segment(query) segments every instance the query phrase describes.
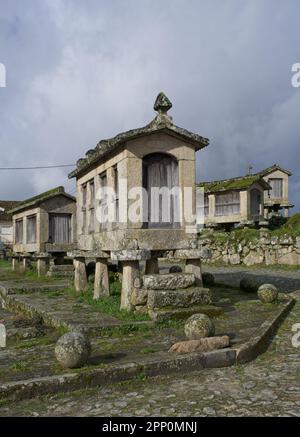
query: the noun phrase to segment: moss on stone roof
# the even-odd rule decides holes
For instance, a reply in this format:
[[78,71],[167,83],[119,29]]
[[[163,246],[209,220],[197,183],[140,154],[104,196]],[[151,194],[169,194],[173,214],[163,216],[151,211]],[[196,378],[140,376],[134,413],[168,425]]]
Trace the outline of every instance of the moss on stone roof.
[[40,203],[56,196],[62,194],[72,199],[76,200],[74,197],[66,193],[64,188],[63,186],[59,186],[40,194],[30,198],[18,203],[19,204],[8,213],[15,213],[24,209],[35,206]]
[[176,126],[166,112],[172,105],[168,98],[162,93],[160,93],[155,103],[155,110],[159,111],[156,117],[146,126],[121,133],[110,139],[101,140],[94,149],[88,150],[85,157],[78,160],[76,164],[77,168],[69,174],[69,178],[77,177],[90,169],[91,166],[121,145],[130,140],[155,133],[160,132],[164,132],[181,138],[188,143],[195,145],[195,149],[198,150],[209,145],[209,140],[197,134]]
[[250,175],[248,176],[235,178],[217,181],[208,182],[204,182],[197,184],[197,188],[204,188],[205,193],[212,193],[221,191],[242,190],[248,189],[252,185],[257,182],[263,185],[266,189],[270,188],[268,184],[263,180],[261,175]]

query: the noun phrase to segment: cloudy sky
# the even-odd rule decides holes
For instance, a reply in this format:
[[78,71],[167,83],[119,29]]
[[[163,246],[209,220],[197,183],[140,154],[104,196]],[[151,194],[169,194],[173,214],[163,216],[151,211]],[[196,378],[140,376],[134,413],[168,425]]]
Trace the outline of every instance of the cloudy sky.
[[[300,176],[299,167],[300,127],[300,89],[291,86],[292,65],[300,61],[300,1],[293,0],[115,0],[0,0],[0,62],[7,67],[7,88],[0,88],[0,167],[10,167],[72,164],[99,141],[125,130],[144,125],[154,117],[153,103],[158,92],[163,90],[173,102],[172,116],[176,124],[210,138],[211,145],[197,155],[197,180],[211,180],[245,174],[250,163],[256,171],[275,163],[293,171],[290,197],[300,209]],[[74,194],[74,182],[67,179],[68,168],[32,171],[0,171],[0,199],[22,199],[62,183]]]

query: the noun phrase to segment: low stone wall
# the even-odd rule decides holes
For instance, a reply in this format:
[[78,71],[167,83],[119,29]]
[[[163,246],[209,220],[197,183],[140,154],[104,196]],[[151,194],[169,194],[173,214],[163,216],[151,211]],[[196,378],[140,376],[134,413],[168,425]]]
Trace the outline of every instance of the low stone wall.
[[296,266],[300,266],[300,237],[294,237],[288,236],[280,237],[268,235],[266,231],[261,237],[251,241],[240,240],[236,240],[228,235],[228,237],[218,239],[214,237],[204,239],[203,244],[211,250],[212,257],[208,260],[203,261],[208,264],[221,263],[233,265],[243,264],[247,266],[251,266],[257,264],[274,265],[278,264]]

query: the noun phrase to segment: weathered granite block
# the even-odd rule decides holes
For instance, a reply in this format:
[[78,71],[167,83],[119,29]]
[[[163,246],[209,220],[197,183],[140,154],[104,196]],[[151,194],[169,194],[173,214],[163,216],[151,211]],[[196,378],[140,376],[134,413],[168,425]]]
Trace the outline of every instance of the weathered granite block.
[[131,296],[131,301],[132,305],[137,306],[144,306],[147,304],[148,294],[148,290],[142,289],[134,289]]
[[169,307],[175,307],[173,308],[184,307],[189,307],[193,305],[206,305],[211,304],[211,294],[210,290],[204,288],[197,287],[189,289],[172,291],[173,290],[149,290],[148,295],[147,305],[149,309]]
[[111,260],[126,261],[150,260],[151,256],[151,252],[150,250],[142,249],[131,249],[127,250],[111,251]]
[[175,273],[171,274],[160,274],[144,275],[143,279],[144,287],[145,289],[154,290],[173,290],[179,288],[186,288],[191,286],[195,284],[195,275],[190,273]]
[[179,249],[175,251],[174,256],[177,259],[195,259],[202,258],[206,259],[211,257],[211,251],[207,248],[200,248],[198,249]]

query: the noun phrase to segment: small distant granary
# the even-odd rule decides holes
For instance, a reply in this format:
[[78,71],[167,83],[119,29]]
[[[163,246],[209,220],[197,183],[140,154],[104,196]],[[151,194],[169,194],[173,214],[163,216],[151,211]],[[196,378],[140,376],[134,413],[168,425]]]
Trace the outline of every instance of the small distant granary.
[[264,191],[271,188],[267,182],[259,175],[248,175],[248,176],[197,184],[197,215],[204,217],[204,223],[206,227],[223,227],[228,228],[237,224],[250,225],[264,221]]
[[273,214],[278,215],[280,210],[284,209],[284,214],[287,218],[289,209],[294,206],[288,201],[288,177],[292,174],[275,164],[256,174],[251,174],[241,177],[209,182],[204,182],[197,184],[197,210],[198,222],[201,221],[199,217],[204,218],[204,225],[207,227],[222,227],[229,228],[235,225],[243,225],[247,226],[256,225],[261,225],[266,226],[266,222]]
[[259,173],[269,184],[271,186],[271,190],[269,192],[265,192],[264,201],[264,212],[265,218],[270,218],[273,214],[278,215],[282,210],[284,217],[288,217],[290,208],[294,206],[289,200],[289,177],[293,174],[289,171],[284,169],[277,164],[275,164],[263,170]]
[[[153,187],[172,189],[177,186],[184,193],[184,188],[189,187],[192,192],[192,213],[196,214],[195,187],[195,153],[209,144],[209,140],[175,125],[167,112],[173,106],[164,94],[160,93],[157,98],[154,107],[157,114],[153,121],[144,127],[121,133],[110,139],[100,141],[94,149],[88,151],[85,158],[78,160],[76,169],[68,176],[77,180],[77,232],[78,250],[73,253],[75,269],[75,286],[78,291],[86,289],[87,283],[85,263],[87,258],[96,257],[95,288],[95,296],[109,293],[108,284],[107,259],[121,262],[123,274],[121,308],[131,310],[131,294],[133,289],[139,282],[140,273],[139,262],[146,261],[146,273],[158,273],[158,257],[165,257],[186,259],[186,272],[193,272],[201,284],[201,248],[199,249],[195,233],[187,232],[184,210],[184,196],[170,200],[170,215],[167,221],[163,221],[160,210],[156,219],[152,219],[151,210],[154,206],[152,191]],[[130,216],[130,209],[135,201],[129,193],[131,189],[142,189],[147,193],[148,213],[136,221],[129,220],[125,221],[120,218]],[[97,198],[97,192],[106,187],[112,187],[115,192],[114,202],[115,206],[114,220],[105,223],[100,220],[97,210],[108,202],[104,196]],[[121,186],[126,180],[127,192],[122,191]]]
[[12,214],[8,213],[11,209],[17,206],[19,202],[15,201],[4,201],[0,200],[0,241],[4,246],[8,246],[11,247],[13,242],[13,225]]
[[51,255],[59,264],[67,252],[75,247],[76,235],[76,199],[65,192],[64,187],[60,186],[19,203],[17,206],[10,211],[13,217],[13,250],[15,255],[13,261],[16,268],[21,259],[24,263],[24,267],[30,263],[30,257],[34,254],[38,261],[38,271],[42,274],[47,270],[47,266]]

